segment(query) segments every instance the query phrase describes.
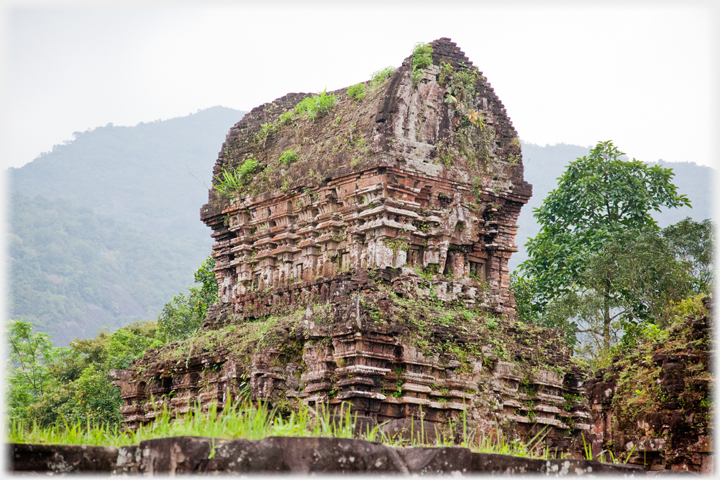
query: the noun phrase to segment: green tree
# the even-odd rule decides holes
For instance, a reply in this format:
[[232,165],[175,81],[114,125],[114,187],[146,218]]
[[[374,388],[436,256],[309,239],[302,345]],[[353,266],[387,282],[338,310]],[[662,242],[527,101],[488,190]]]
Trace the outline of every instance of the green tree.
[[209,256],[195,274],[195,282],[200,284],[200,287],[190,287],[187,295],[182,293],[175,295],[171,301],[166,303],[158,318],[159,331],[158,336],[158,341],[163,343],[185,339],[197,333],[202,325],[209,307],[217,301],[218,287],[214,272],[215,260]]
[[43,426],[57,425],[64,422],[120,425],[121,417],[118,410],[122,405],[119,390],[112,385],[108,377],[110,370],[127,368],[133,360],[140,358],[155,340],[157,322],[135,322],[112,333],[103,331],[93,338],[73,341],[69,347],[54,348],[46,333],[32,333],[32,325],[22,321],[15,321],[8,324],[8,343],[11,349],[8,389],[10,419],[22,419]]
[[676,258],[672,248],[659,231],[649,228],[642,231],[630,230],[620,232],[597,253],[590,256],[582,273],[577,287],[556,298],[546,306],[539,322],[549,327],[562,329],[566,334],[567,341],[580,353],[592,357],[597,351],[607,351],[610,344],[631,343],[631,337],[641,330],[643,325],[656,324],[663,328],[668,325],[673,314],[673,305],[679,302],[692,292],[692,286],[689,265]]
[[48,335],[44,333],[33,333],[33,325],[20,319],[7,322],[7,337],[9,349],[8,366],[8,400],[11,411],[17,410],[22,411],[47,391],[52,381],[52,377],[49,373],[48,366],[53,363],[57,352],[50,341]]
[[678,259],[688,264],[692,272],[691,276],[694,292],[707,294],[712,292],[714,275],[713,260],[714,238],[714,226],[710,220],[706,219],[701,222],[696,222],[688,217],[683,220],[662,230],[662,234],[672,247]]
[[559,181],[557,188],[548,195],[534,214],[541,227],[540,233],[526,244],[529,258],[519,266],[523,276],[514,278],[516,284],[522,277],[532,279],[533,291],[525,294],[524,300],[531,302],[526,308],[531,319],[546,313],[549,304],[558,299],[582,292],[592,290],[594,296],[601,300],[603,348],[608,349],[611,342],[612,309],[617,307],[619,293],[613,288],[613,277],[594,278],[592,284],[588,284],[587,270],[590,260],[601,253],[620,234],[631,231],[658,230],[650,212],[666,207],[672,208],[690,204],[686,196],[678,194],[672,182],[672,170],[656,166],[650,166],[634,159],[630,161],[622,160],[623,153],[608,141],[598,143],[588,155],[571,162]]
[[213,271],[215,262],[211,258],[206,260],[195,274],[195,279],[199,286],[190,288],[188,296],[180,294],[167,304],[159,319],[166,321],[161,325],[154,321],[134,322],[111,333],[106,329],[93,338],[72,341],[68,347],[54,348],[47,334],[33,333],[31,324],[23,321],[8,322],[8,343],[11,348],[8,389],[11,420],[23,420],[43,426],[70,424],[104,424],[119,427],[122,419],[119,410],[122,405],[119,389],[112,385],[109,376],[111,370],[128,368],[134,360],[142,357],[150,347],[190,335],[199,328],[211,304],[217,301],[217,284]]

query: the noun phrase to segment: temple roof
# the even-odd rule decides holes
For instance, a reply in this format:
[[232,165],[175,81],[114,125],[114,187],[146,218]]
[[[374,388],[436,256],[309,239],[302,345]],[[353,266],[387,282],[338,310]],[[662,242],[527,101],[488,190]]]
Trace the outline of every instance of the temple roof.
[[[433,63],[413,74],[413,54],[386,78],[327,93],[335,97],[334,105],[326,112],[309,119],[296,108],[303,100],[313,98],[310,93],[291,93],[255,108],[230,129],[213,171],[215,188],[224,172],[235,174],[249,161],[243,188],[238,191],[237,200],[273,191],[282,192],[318,186],[330,179],[378,166],[390,166],[426,175],[471,184],[478,188],[530,196],[530,185],[524,182],[520,146],[517,134],[501,102],[485,77],[448,37],[431,42]],[[210,193],[210,204],[227,202],[213,188]],[[348,95],[364,88],[366,94],[360,99]],[[292,155],[281,158],[289,150]]]

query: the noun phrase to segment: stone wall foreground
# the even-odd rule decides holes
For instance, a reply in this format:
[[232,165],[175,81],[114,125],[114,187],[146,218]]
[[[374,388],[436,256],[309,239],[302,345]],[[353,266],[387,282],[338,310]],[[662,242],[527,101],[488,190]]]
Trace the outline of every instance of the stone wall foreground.
[[57,474],[68,473],[144,474],[221,473],[285,473],[300,474],[323,473],[390,473],[410,475],[425,474],[542,474],[550,476],[609,474],[621,474],[625,476],[644,475],[644,470],[639,466],[602,463],[584,460],[541,460],[493,454],[474,453],[463,447],[428,447],[394,448],[379,443],[353,439],[286,437],[270,437],[260,440],[225,440],[200,437],[172,437],[143,441],[139,445],[118,448],[70,445],[43,445],[11,444],[11,471]]

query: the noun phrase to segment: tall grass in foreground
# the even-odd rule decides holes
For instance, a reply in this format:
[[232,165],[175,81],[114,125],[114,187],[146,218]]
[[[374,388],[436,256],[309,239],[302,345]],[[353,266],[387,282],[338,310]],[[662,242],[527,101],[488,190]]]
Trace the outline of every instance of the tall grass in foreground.
[[[135,445],[144,440],[177,436],[200,436],[213,438],[234,439],[240,438],[256,440],[272,436],[353,438],[357,416],[353,416],[349,405],[343,403],[339,415],[332,415],[327,408],[301,407],[297,410],[284,415],[261,402],[256,405],[237,402],[229,405],[220,414],[215,404],[205,413],[199,406],[187,414],[174,419],[166,409],[151,424],[139,426],[135,431],[127,431],[100,425],[65,424],[53,427],[40,427],[15,420],[11,422],[6,433],[6,441],[13,443],[52,444],[74,444],[108,446],[120,446]],[[514,440],[508,441],[502,435],[476,438],[467,434],[467,425],[463,417],[463,438],[460,444],[477,452],[546,459],[556,457],[542,442],[547,434],[544,429],[528,441]],[[419,440],[425,437],[423,423],[419,422],[417,436],[411,421],[410,440],[390,438],[377,426],[362,433],[361,437],[370,441],[377,441],[393,446],[413,446],[428,445]],[[439,435],[436,445],[452,445],[456,442],[451,436]]]
[[316,410],[310,407],[304,407],[285,416],[280,415],[277,409],[271,409],[264,403],[260,402],[256,405],[244,403],[236,403],[227,407],[220,414],[214,404],[206,413],[198,406],[188,414],[173,418],[167,410],[163,410],[153,423],[139,426],[135,431],[122,431],[118,428],[101,425],[83,424],[62,425],[50,427],[41,427],[18,420],[12,420],[6,433],[6,441],[14,443],[55,444],[74,444],[116,446],[134,445],[145,440],[175,436],[199,436],[230,439],[242,438],[256,440],[271,436],[317,436],[343,438],[352,438],[354,419],[351,415],[349,406],[342,405],[340,415],[331,415],[327,409]]

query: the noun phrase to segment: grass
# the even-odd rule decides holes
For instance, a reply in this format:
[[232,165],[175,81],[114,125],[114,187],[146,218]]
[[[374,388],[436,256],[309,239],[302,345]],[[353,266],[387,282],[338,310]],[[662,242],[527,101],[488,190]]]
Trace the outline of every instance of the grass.
[[225,197],[229,198],[242,191],[250,182],[254,173],[259,169],[260,165],[258,161],[251,157],[236,169],[232,170],[224,170],[216,178],[216,182],[214,186],[215,190]]
[[490,436],[481,436],[472,450],[481,453],[489,453],[516,456],[517,457],[547,459],[558,458],[557,452],[552,452],[544,441],[549,432],[546,426],[528,441],[523,441],[518,439],[512,440],[508,440],[503,436],[496,437]]
[[284,416],[275,408],[270,408],[265,402],[254,405],[244,402],[237,402],[219,413],[215,404],[206,412],[202,412],[201,408],[196,406],[192,412],[174,420],[166,409],[151,424],[139,426],[136,431],[125,431],[101,425],[79,424],[46,428],[26,424],[19,420],[11,421],[6,441],[13,443],[54,444],[73,444],[115,446],[135,445],[144,440],[177,436],[202,436],[214,438],[234,439],[239,438],[257,440],[271,436],[298,436],[352,438],[354,421],[347,406],[343,405],[339,416],[331,416],[327,409],[317,411],[310,407],[303,407]]
[[[47,428],[30,425],[18,420],[12,420],[6,433],[6,443],[120,446],[136,445],[145,440],[178,436],[200,436],[213,438],[258,440],[272,436],[354,438],[353,432],[357,416],[352,414],[348,404],[342,404],[339,415],[331,415],[328,409],[314,409],[305,405],[292,412],[281,414],[277,408],[271,408],[265,403],[251,404],[245,401],[230,402],[230,406],[220,413],[215,404],[205,413],[197,406],[189,413],[174,420],[165,409],[152,424],[138,426],[136,431],[122,431],[118,429],[89,423]],[[458,444],[480,453],[493,453],[523,457],[548,459],[557,457],[543,443],[547,433],[544,428],[528,441],[517,440],[507,440],[501,435],[477,437],[468,433],[466,418],[463,414],[463,437]],[[393,446],[448,446],[456,443],[450,435],[440,439],[433,445],[428,445],[420,441],[424,436],[424,425],[422,421],[415,429],[411,420],[411,434],[408,440],[390,438],[380,430],[379,426],[369,429],[360,436],[366,440],[380,442]],[[419,437],[413,434],[414,429],[420,432]]]

